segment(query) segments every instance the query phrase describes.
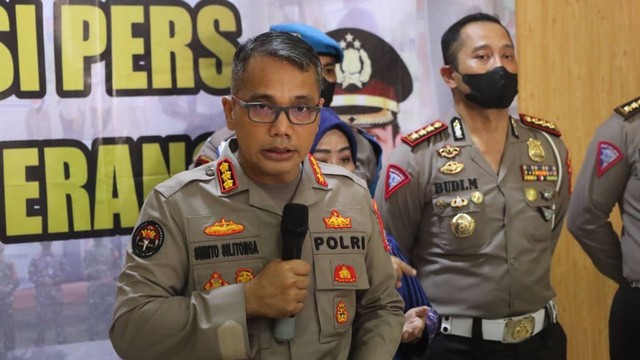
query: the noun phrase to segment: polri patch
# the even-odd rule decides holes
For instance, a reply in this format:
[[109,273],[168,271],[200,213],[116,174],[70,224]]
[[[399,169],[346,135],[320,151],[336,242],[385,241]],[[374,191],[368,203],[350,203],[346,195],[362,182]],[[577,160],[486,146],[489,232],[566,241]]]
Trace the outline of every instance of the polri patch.
[[160,224],[154,221],[145,221],[138,225],[134,231],[132,237],[132,250],[133,254],[140,258],[147,258],[157,253],[164,243],[164,232]]
[[622,159],[623,157],[622,153],[618,147],[611,143],[602,141],[598,143],[598,155],[596,160],[597,174],[598,178],[602,175]]
[[412,180],[404,169],[394,164],[390,164],[387,169],[386,179],[385,184],[385,193],[384,198],[387,199],[396,191],[401,187]]

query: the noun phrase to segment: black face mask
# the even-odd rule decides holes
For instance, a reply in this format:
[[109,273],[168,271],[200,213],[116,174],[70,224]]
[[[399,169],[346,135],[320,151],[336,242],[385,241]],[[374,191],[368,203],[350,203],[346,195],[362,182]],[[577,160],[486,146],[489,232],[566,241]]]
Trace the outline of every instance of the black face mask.
[[511,73],[502,65],[482,74],[461,74],[463,82],[468,85],[471,91],[469,94],[464,94],[467,100],[487,109],[502,108],[500,109],[508,108],[513,101],[518,92],[518,85],[517,74]]
[[324,103],[323,106],[328,108],[331,104],[333,97],[335,85],[337,83],[332,83],[323,78],[322,81],[322,86],[320,96],[324,99]]

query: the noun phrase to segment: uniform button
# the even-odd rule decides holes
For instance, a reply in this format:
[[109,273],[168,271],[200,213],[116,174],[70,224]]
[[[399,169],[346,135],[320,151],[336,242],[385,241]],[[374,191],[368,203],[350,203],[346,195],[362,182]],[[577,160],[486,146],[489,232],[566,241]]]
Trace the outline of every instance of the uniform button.
[[213,167],[209,167],[211,168],[206,169],[205,173],[208,177],[209,176],[213,177],[215,175],[215,171]]
[[516,267],[517,267],[516,261],[513,259],[512,258],[509,262],[511,266]]

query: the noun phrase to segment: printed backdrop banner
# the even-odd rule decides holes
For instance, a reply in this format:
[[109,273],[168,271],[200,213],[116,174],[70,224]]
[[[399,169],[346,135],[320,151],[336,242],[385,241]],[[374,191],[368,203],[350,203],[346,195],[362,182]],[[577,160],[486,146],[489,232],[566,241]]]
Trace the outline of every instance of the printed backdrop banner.
[[[200,1],[156,0],[7,0],[0,3],[0,241],[8,245],[0,255],[0,269],[15,269],[15,277],[6,271],[0,272],[0,286],[10,285],[13,290],[2,292],[0,314],[1,329],[0,356],[8,352],[8,359],[116,359],[106,334],[112,318],[116,280],[141,206],[147,194],[158,183],[187,168],[201,143],[213,132],[226,126],[220,100],[229,93],[230,65],[235,49],[243,40],[268,30],[271,24],[294,22],[313,25],[338,41],[345,51],[344,61],[337,68],[338,79],[333,104],[341,118],[375,135],[387,155],[400,136],[448,114],[452,106],[451,94],[438,75],[442,61],[439,40],[446,27],[465,14],[482,11],[497,15],[514,35],[514,0],[204,0]],[[42,284],[56,284],[48,295],[37,295]]]

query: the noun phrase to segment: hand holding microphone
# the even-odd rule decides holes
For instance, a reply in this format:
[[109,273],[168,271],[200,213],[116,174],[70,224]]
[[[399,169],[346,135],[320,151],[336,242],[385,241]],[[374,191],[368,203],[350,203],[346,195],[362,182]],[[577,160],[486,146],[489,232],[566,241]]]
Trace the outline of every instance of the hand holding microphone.
[[[305,204],[289,203],[284,206],[281,224],[282,246],[282,261],[297,259],[301,259],[302,246],[308,230],[308,208]],[[288,341],[293,339],[295,328],[295,318],[293,315],[285,318],[277,319],[274,324],[274,337],[280,341]]]
[[308,207],[304,205],[291,203],[286,205],[283,211],[281,226],[282,244],[282,259],[275,260],[265,266],[253,280],[245,284],[245,290],[246,312],[247,318],[262,317],[277,319],[275,327],[283,327],[277,324],[291,322],[291,325],[284,326],[284,329],[277,330],[277,339],[288,340],[289,335],[281,333],[286,332],[292,336],[295,319],[287,320],[289,316],[299,313],[303,308],[303,304],[308,295],[307,288],[310,284],[309,275],[311,267],[307,262],[300,260],[302,245],[308,231]]

